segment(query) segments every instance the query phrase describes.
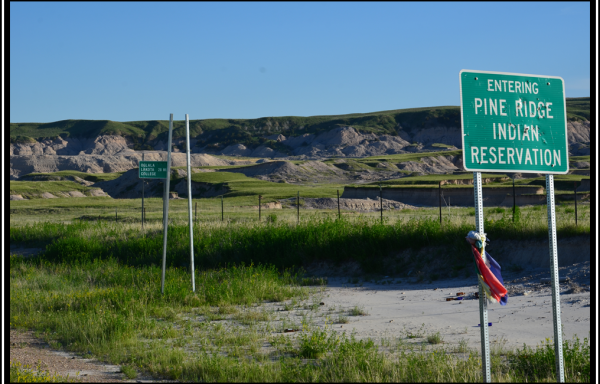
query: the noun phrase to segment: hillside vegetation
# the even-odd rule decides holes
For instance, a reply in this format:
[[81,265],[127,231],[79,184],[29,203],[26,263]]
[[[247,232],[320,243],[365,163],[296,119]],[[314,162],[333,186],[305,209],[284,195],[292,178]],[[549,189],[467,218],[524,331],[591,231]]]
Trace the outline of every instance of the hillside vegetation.
[[[308,133],[317,134],[342,126],[353,126],[358,132],[394,135],[399,135],[401,131],[414,132],[420,129],[435,126],[460,126],[460,108],[455,106],[435,107],[401,109],[368,113],[303,117],[297,116],[267,117],[255,119],[207,119],[190,121],[190,136],[197,139],[196,145],[201,146],[211,145],[215,148],[223,148],[228,145],[240,143],[250,147],[255,147],[266,143],[272,146],[280,143],[267,143],[265,136],[279,134],[287,136],[296,136]],[[152,149],[151,143],[157,141],[166,141],[169,122],[164,120],[118,122],[106,120],[64,120],[50,123],[10,123],[10,134],[11,142],[29,142],[35,139],[62,137],[95,137],[99,135],[117,135],[126,137],[134,142],[133,150]],[[570,121],[590,120],[590,97],[585,98],[566,98],[567,114]],[[185,120],[175,120],[172,134],[175,140],[185,137]]]

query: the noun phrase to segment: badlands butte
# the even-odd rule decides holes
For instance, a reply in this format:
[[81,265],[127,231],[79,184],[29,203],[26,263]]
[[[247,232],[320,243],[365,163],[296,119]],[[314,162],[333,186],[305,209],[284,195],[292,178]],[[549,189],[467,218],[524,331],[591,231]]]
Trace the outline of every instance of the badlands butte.
[[[342,197],[350,199],[378,198],[378,188],[367,188],[382,182],[388,187],[411,187],[412,191],[387,192],[386,203],[391,209],[401,203],[415,205],[437,205],[437,193],[427,196],[414,189],[420,184],[453,183],[472,183],[462,164],[460,107],[434,107],[332,116],[293,117],[268,117],[256,119],[210,119],[190,121],[192,172],[225,172],[242,174],[246,177],[267,181],[292,184],[336,183],[346,185]],[[54,197],[107,195],[113,198],[141,198],[141,187],[137,174],[138,161],[143,160],[166,161],[168,120],[121,122],[103,120],[65,120],[51,123],[10,123],[10,164],[11,200]],[[580,190],[589,191],[590,119],[588,98],[567,98],[568,138],[571,174],[580,176]],[[182,196],[188,192],[182,178],[185,174],[185,121],[174,121],[171,190]],[[30,193],[18,188],[21,181],[60,181],[74,182],[85,188],[74,191],[48,192],[38,189]],[[227,193],[227,185],[194,182],[192,196],[197,197],[212,197]],[[542,203],[546,200],[530,196],[543,194],[543,183],[521,182],[522,204]],[[484,176],[490,184],[506,182],[509,177],[532,179],[543,175],[527,174],[491,174]],[[455,190],[454,205],[472,205],[472,189]],[[148,180],[145,196],[161,196],[160,180]],[[487,201],[487,205],[508,205],[503,191]]]

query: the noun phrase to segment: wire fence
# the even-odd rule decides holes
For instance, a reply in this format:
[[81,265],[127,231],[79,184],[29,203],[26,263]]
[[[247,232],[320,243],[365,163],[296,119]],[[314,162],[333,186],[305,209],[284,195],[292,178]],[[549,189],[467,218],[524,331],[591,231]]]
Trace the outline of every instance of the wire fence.
[[[207,222],[285,222],[296,223],[323,218],[339,219],[368,218],[385,223],[391,223],[416,217],[420,218],[437,219],[442,227],[447,220],[471,221],[474,214],[473,207],[453,203],[454,198],[440,182],[437,189],[437,206],[418,207],[408,206],[386,197],[386,193],[391,194],[385,187],[371,190],[371,199],[353,199],[366,202],[359,207],[348,203],[348,199],[343,197],[339,190],[333,195],[320,198],[304,197],[299,190],[295,197],[283,199],[265,198],[261,194],[248,198],[218,196],[211,198],[192,198],[192,219],[194,223]],[[164,202],[162,198],[144,198],[143,209],[141,199],[108,199],[105,203],[92,206],[82,206],[71,209],[65,205],[45,210],[44,214],[34,209],[29,213],[11,208],[11,225],[18,225],[17,220],[30,221],[95,221],[119,223],[138,223],[142,225],[162,223],[164,219]],[[571,200],[557,201],[557,210],[564,220],[571,220],[577,226],[582,219],[589,217],[589,204],[582,208],[577,206],[578,200],[585,195],[575,190],[568,196]],[[189,221],[188,199],[174,195],[169,201],[169,222],[185,222]],[[504,201],[512,200],[513,206],[486,207],[486,217],[498,218],[509,214],[514,222],[519,213],[519,194],[515,193]],[[541,213],[547,211],[543,203],[527,209]],[[545,202],[545,195],[537,195],[537,201]],[[250,200],[255,200],[255,204],[247,204]],[[539,220],[544,220],[543,214]],[[30,215],[29,219],[22,218]]]

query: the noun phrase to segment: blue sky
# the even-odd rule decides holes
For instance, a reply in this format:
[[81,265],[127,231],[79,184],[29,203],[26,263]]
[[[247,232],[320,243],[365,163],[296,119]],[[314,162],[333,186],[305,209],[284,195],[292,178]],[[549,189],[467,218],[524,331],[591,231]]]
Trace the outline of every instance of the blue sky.
[[564,78],[567,97],[590,96],[590,6],[589,2],[479,3],[316,3],[198,3],[114,2],[48,3],[10,3],[10,122],[49,122],[68,119],[89,119],[123,121],[168,119],[170,112],[180,121],[187,112],[192,120],[210,118],[255,118],[267,116],[302,116],[359,113],[404,108],[450,105],[459,105],[459,70],[466,69],[560,76]]

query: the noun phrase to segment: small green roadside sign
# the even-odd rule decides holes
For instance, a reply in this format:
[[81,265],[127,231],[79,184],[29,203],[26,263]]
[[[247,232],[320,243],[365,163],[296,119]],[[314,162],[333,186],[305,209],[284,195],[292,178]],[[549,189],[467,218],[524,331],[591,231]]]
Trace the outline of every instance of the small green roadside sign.
[[565,95],[564,90],[564,80],[560,77],[468,70],[461,70],[459,74],[460,81],[463,157],[464,168],[468,171],[479,172],[511,172],[557,174],[567,174],[569,169]]
[[165,179],[167,176],[167,161],[139,161],[139,178]]

